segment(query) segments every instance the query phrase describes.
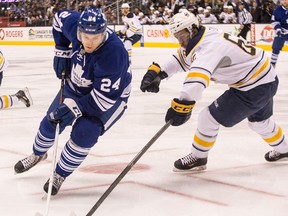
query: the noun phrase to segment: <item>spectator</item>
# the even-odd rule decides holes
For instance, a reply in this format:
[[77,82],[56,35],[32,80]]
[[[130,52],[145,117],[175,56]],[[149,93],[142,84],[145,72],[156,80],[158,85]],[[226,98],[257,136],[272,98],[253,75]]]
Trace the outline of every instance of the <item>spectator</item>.
[[264,1],[262,9],[261,19],[262,23],[270,23],[272,17],[273,11],[275,7],[274,3],[269,0],[265,1]]
[[228,11],[227,20],[225,20],[225,23],[229,23],[233,24],[237,23],[236,13],[235,15],[234,10],[234,9],[232,5],[229,5],[228,7]]
[[219,18],[220,23],[227,23],[228,11],[228,6],[226,5],[224,6],[223,7],[223,11],[220,13]]
[[205,17],[204,12],[204,8],[200,7],[198,7],[198,14],[196,16],[199,22],[201,23],[201,22]]
[[141,25],[150,24],[153,22],[149,19],[149,17],[145,15],[143,14],[145,13],[141,12],[139,14],[139,21]]
[[210,14],[209,10],[205,9],[204,12],[204,18],[203,18],[201,23],[204,24],[213,24],[218,23],[218,21],[216,17],[214,16],[216,15]]
[[252,16],[252,21],[255,23],[261,23],[261,8],[259,7],[257,2],[255,1],[252,2],[252,8],[251,6],[250,12]]

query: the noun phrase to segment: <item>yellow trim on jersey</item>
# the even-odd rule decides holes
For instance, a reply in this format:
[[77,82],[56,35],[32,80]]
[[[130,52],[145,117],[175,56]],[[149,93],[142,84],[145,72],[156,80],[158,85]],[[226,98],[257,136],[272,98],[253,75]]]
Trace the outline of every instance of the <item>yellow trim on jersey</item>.
[[4,102],[4,108],[8,108],[9,106],[9,97],[6,95],[3,96]]
[[192,72],[191,72],[185,77],[188,78],[200,78],[204,79],[207,83],[207,85],[208,87],[210,83],[210,79],[209,76],[206,75],[202,73]]
[[143,33],[142,29],[138,29],[136,28],[131,26],[129,29],[130,30],[135,33]]
[[267,68],[269,61],[269,57],[268,59],[267,57],[265,62],[257,72],[256,70],[256,73],[251,76],[248,80],[233,84],[230,86],[237,86],[237,87],[242,85],[246,83],[255,78]]
[[0,53],[0,67],[1,69],[4,64],[4,58],[1,52]]
[[281,128],[279,126],[279,130],[278,131],[273,137],[267,138],[265,139],[264,137],[264,141],[266,141],[268,143],[272,143],[278,140],[282,137],[283,133]]
[[212,147],[214,145],[215,141],[209,142],[203,140],[198,137],[197,136],[196,134],[194,137],[194,141],[198,144],[204,147]]

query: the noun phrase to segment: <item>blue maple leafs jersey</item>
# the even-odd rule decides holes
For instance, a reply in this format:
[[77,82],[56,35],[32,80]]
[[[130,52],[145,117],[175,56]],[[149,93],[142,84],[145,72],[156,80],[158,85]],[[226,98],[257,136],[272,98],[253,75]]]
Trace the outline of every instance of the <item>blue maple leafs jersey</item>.
[[77,24],[81,13],[69,10],[61,10],[54,16],[53,31],[53,35],[56,46],[67,47],[71,44],[72,48],[71,66],[70,77],[66,79],[65,89],[64,87],[65,94],[73,98],[80,107],[83,115],[95,116],[99,117],[104,112],[111,108],[119,98],[124,99],[129,97],[131,89],[131,81],[132,77],[130,72],[128,54],[123,44],[113,31],[107,27],[105,42],[92,53],[86,53],[81,43],[77,38]]
[[271,19],[271,23],[276,31],[278,29],[280,28],[283,32],[288,32],[288,10],[286,9],[282,6],[278,6],[274,11]]

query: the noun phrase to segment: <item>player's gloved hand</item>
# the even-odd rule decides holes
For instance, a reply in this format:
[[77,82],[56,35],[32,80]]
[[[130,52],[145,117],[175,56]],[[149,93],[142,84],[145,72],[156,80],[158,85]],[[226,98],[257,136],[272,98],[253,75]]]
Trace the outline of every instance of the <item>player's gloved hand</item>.
[[116,32],[117,36],[122,39],[124,38],[126,34],[122,33],[120,30]]
[[152,92],[156,93],[159,92],[159,87],[161,80],[169,76],[163,71],[161,71],[160,65],[154,62],[148,67],[148,69],[141,82],[141,84],[140,88],[142,91],[143,92],[147,91],[148,92]]
[[68,125],[72,125],[73,122],[78,118],[82,116],[82,114],[81,110],[77,104],[74,100],[70,98],[66,98],[63,103],[48,115],[48,120],[53,123],[58,124],[56,123],[60,123],[60,127],[63,128],[67,126]]
[[170,120],[172,120],[171,126],[178,126],[183,124],[188,121],[191,116],[191,113],[193,108],[195,104],[195,101],[184,101],[186,100],[180,101],[179,99],[175,98],[174,98],[171,103],[171,108],[168,109],[166,114],[165,121],[167,122]]
[[71,59],[72,49],[67,47],[56,46],[54,52],[55,53],[53,63],[54,71],[56,72],[56,76],[60,79],[62,78],[62,72],[65,71],[65,76],[66,78],[69,74],[71,69]]
[[278,37],[282,37],[282,31],[279,27],[276,31],[277,38]]

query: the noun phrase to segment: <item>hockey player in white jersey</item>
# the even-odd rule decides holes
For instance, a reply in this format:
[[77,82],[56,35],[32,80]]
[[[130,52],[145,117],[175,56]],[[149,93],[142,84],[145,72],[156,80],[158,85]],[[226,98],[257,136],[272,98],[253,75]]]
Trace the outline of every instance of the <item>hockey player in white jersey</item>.
[[166,113],[165,122],[172,120],[172,125],[177,126],[181,125],[188,121],[194,106],[200,99],[204,91],[209,85],[211,81],[228,85],[230,88],[221,95],[207,107],[202,110],[198,117],[198,123],[194,138],[191,151],[188,155],[174,162],[175,171],[206,169],[206,167],[209,150],[213,147],[217,137],[220,126],[231,127],[247,118],[249,127],[261,136],[265,142],[274,149],[265,155],[267,161],[276,161],[288,156],[288,144],[287,139],[284,135],[281,128],[271,117],[273,113],[273,96],[277,93],[278,80],[273,67],[271,66],[269,57],[263,50],[250,45],[243,39],[217,29],[208,27],[201,26],[195,16],[186,10],[183,11],[175,15],[172,19],[169,25],[170,31],[178,40],[181,46],[177,53],[167,60],[167,62],[161,66],[153,62],[144,76],[140,87],[143,92],[158,92],[161,80],[167,77],[169,78],[178,72],[186,72],[187,74],[178,98],[172,99],[171,106]]
[[139,41],[140,41],[143,32],[142,27],[138,18],[134,13],[130,12],[130,7],[128,3],[124,3],[121,5],[122,19],[124,25],[122,29],[116,32],[116,33],[123,41],[125,47],[128,53],[129,57],[130,64],[131,64],[132,52],[132,46]]
[[[27,87],[26,86],[23,90],[19,90],[17,93],[8,95],[4,95],[0,96],[0,109],[5,109],[7,108],[17,106],[21,101],[26,107],[30,107],[32,104],[32,100],[31,96]],[[3,71],[6,70],[9,64],[7,60],[4,56],[1,50],[0,51],[0,87],[2,82],[3,76]]]

